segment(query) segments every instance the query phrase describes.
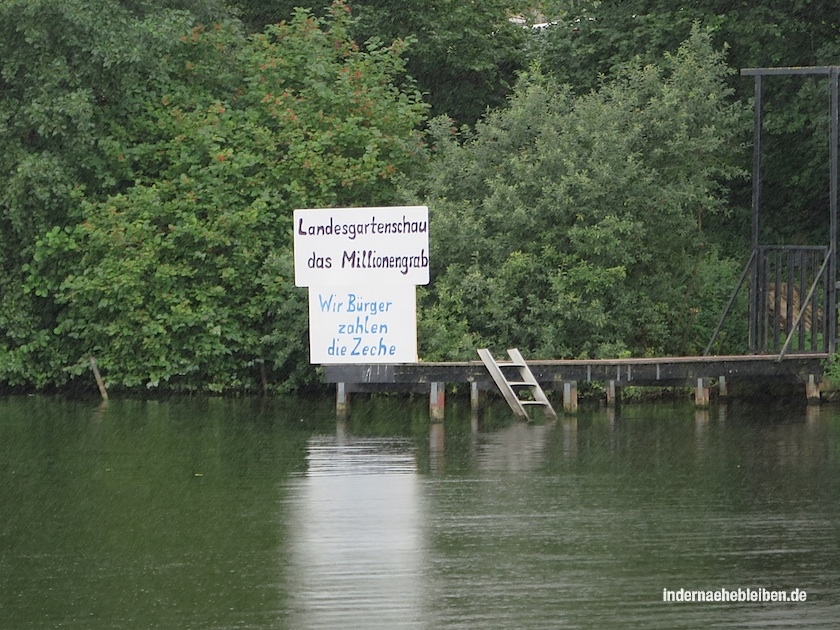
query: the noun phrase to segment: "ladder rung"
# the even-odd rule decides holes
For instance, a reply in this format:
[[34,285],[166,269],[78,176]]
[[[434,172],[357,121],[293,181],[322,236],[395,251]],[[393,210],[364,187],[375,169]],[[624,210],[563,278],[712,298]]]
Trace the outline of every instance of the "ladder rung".
[[521,405],[546,405],[547,403],[541,401],[533,400],[520,400]]
[[534,381],[509,381],[508,384],[513,387],[535,387],[538,383]]
[[526,366],[526,364],[518,362],[504,361],[497,361],[496,364],[500,367],[515,367],[520,368]]

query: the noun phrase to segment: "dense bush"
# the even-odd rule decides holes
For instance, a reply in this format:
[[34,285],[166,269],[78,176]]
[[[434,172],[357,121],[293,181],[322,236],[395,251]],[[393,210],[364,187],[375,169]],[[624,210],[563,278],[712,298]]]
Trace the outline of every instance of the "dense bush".
[[[100,114],[94,89],[83,86],[82,114],[94,109],[105,123],[86,127],[90,146],[104,147],[96,157],[114,182],[109,188],[101,175],[90,184],[69,168],[96,168],[81,147],[57,163],[66,170],[53,176],[54,210],[37,203],[43,219],[26,233],[16,233],[31,303],[44,305],[43,317],[23,341],[8,334],[0,352],[0,379],[12,382],[58,383],[86,368],[88,355],[95,355],[112,386],[159,386],[217,391],[258,387],[262,378],[278,389],[298,387],[314,377],[308,362],[306,291],[293,286],[291,216],[295,208],[393,203],[393,178],[423,156],[418,127],[426,110],[418,95],[395,87],[403,72],[400,43],[363,50],[349,38],[347,6],[337,2],[323,21],[300,10],[291,22],[270,26],[262,33],[246,38],[235,22],[186,28],[159,52],[164,57],[148,67],[156,72],[134,90],[134,106]],[[25,304],[19,285],[10,282],[4,293]],[[31,154],[40,163],[50,158],[49,146]],[[40,356],[27,366],[36,349],[54,359],[46,365]],[[77,127],[83,120],[76,113],[69,117]],[[130,64],[139,80],[142,69]],[[171,15],[183,27],[182,14]],[[52,113],[50,124],[61,124]]]
[[432,208],[434,287],[428,301],[487,345],[514,345],[541,357],[602,357],[626,354],[690,353],[701,351],[730,285],[721,288],[721,280],[732,276],[736,265],[719,257],[704,235],[704,224],[726,211],[724,184],[740,173],[732,165],[741,131],[749,124],[749,113],[732,101],[725,81],[730,72],[706,34],[696,30],[675,55],[666,55],[659,64],[628,67],[616,80],[580,97],[536,70],[522,78],[508,106],[459,136],[442,121],[436,121],[436,153],[429,176],[415,192]]

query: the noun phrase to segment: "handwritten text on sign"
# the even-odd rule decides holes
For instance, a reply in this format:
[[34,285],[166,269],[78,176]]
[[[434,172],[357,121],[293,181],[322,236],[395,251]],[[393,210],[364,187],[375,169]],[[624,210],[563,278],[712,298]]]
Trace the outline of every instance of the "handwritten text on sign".
[[309,287],[310,338],[310,362],[314,364],[345,363],[411,363],[417,361],[416,316],[416,287],[412,285],[338,287]]
[[428,208],[424,206],[295,210],[294,217],[295,282],[297,286],[332,286],[382,283],[416,285],[429,283],[429,247]]

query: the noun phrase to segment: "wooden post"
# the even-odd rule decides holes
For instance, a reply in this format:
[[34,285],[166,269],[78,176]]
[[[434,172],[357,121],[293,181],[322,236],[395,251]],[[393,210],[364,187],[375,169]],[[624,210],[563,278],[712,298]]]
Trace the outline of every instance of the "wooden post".
[[719,376],[718,381],[718,392],[720,398],[724,398],[728,397],[728,388],[726,378],[725,376]]
[[432,421],[443,421],[444,417],[445,401],[445,383],[435,382],[430,383],[430,414]]
[[342,382],[336,383],[336,415],[340,418],[346,417],[349,410],[349,395],[346,390],[346,384]]
[[478,389],[478,384],[474,381],[470,383],[470,391],[471,411],[472,415],[478,415],[484,396],[484,392]]
[[563,405],[565,413],[576,414],[578,410],[578,402],[577,381],[563,381]]
[[816,382],[815,376],[813,374],[809,374],[806,384],[806,389],[807,405],[820,405],[820,395],[819,386]]
[[695,407],[702,408],[708,407],[710,403],[710,389],[708,379],[704,378],[698,378],[695,390]]
[[481,416],[481,408],[484,403],[484,398],[487,393],[485,391],[478,389],[478,384],[474,380],[470,384],[470,419],[476,423],[480,414]]
[[607,382],[606,397],[607,408],[615,409],[620,406],[621,388],[617,385],[615,380],[611,380]]
[[90,361],[92,370],[102,399],[106,401],[108,400],[108,395],[104,383],[97,366],[95,358],[92,356],[90,356]]

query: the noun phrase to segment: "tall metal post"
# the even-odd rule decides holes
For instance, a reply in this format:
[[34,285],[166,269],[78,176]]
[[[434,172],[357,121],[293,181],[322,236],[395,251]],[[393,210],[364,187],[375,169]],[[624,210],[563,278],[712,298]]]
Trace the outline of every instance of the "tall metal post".
[[840,113],[838,109],[838,76],[840,69],[836,66],[832,66],[829,71],[830,87],[830,244],[828,312],[829,329],[828,350],[832,355],[836,350],[837,334],[837,239],[838,199],[838,129]]
[[761,74],[756,74],[754,78],[755,84],[753,161],[752,176],[752,228],[751,239],[754,266],[751,274],[750,287],[749,316],[749,352],[756,352],[758,344],[758,319],[762,311],[762,305],[758,303],[759,293],[758,276],[760,264],[758,253],[760,233],[761,173],[762,115],[763,83]]

